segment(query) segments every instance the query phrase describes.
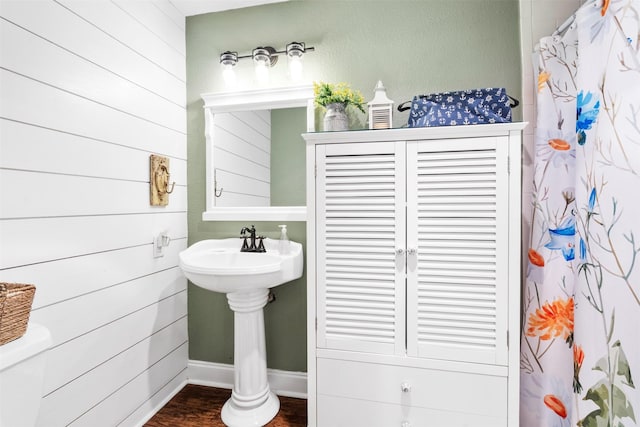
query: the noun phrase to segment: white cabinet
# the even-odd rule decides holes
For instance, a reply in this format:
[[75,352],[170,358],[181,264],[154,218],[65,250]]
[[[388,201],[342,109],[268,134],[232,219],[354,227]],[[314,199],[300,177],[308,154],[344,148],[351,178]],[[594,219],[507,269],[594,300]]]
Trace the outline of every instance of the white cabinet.
[[304,135],[307,144],[308,268],[308,367],[309,425],[321,427],[425,426],[517,426],[520,289],[520,163],[522,123],[458,127],[318,133]]

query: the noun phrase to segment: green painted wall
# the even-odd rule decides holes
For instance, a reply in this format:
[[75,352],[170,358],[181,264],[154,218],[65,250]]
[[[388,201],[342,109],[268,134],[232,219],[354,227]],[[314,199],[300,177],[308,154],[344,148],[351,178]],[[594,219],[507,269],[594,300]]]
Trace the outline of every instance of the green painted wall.
[[271,119],[272,128],[271,141],[271,206],[297,206],[306,204],[306,180],[305,145],[301,135],[306,131],[306,108],[291,108],[287,109],[272,110]]
[[[219,54],[226,50],[237,50],[242,56],[258,46],[270,45],[280,50],[290,41],[303,41],[317,49],[304,57],[306,81],[348,82],[370,101],[377,80],[383,80],[388,96],[398,104],[411,98],[414,94],[481,87],[504,86],[511,95],[521,99],[518,0],[293,0],[288,2],[191,17],[187,18],[188,183],[189,193],[188,212],[189,244],[205,239],[237,236],[245,222],[203,222],[200,217],[205,208],[205,149],[202,93],[225,91],[219,64]],[[266,307],[265,314],[268,364],[270,368],[297,371],[306,371],[306,277],[274,289],[278,300]],[[189,319],[190,359],[224,363],[233,363],[233,317],[224,296],[205,291],[191,285],[189,289]],[[281,205],[305,200],[303,180],[274,176],[273,197]],[[304,168],[303,145],[301,141],[299,146],[274,147],[278,154],[273,166],[297,176]],[[247,89],[260,87],[253,80],[253,69],[249,60],[241,60],[237,67],[239,88]],[[288,86],[285,58],[271,70],[270,86]],[[275,122],[300,121],[300,129],[304,129],[304,114],[292,110],[272,115]],[[306,243],[305,223],[289,223],[289,235],[292,240]],[[255,222],[256,228],[269,237],[278,238],[277,222]],[[364,127],[364,116],[356,112],[352,117],[353,128]],[[406,122],[407,112],[394,114],[394,126],[401,126]],[[517,109],[514,117],[521,117]]]

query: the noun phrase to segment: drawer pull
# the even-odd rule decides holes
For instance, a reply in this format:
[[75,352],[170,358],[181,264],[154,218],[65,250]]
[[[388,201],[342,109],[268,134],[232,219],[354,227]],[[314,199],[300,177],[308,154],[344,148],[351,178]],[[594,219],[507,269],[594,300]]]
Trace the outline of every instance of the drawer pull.
[[407,393],[411,391],[411,386],[409,383],[405,382],[404,381],[401,385],[401,390],[403,393]]

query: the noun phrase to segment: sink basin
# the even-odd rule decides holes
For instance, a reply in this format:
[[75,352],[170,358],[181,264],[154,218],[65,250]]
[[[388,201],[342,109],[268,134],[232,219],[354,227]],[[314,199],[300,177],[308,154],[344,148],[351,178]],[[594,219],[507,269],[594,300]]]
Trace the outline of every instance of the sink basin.
[[301,277],[303,268],[302,245],[296,242],[290,241],[290,250],[288,254],[280,254],[278,250],[279,240],[264,238],[264,245],[267,253],[240,252],[242,240],[236,238],[203,240],[194,244],[179,254],[179,264],[185,275],[191,282],[200,287],[216,292],[229,293],[271,288]]

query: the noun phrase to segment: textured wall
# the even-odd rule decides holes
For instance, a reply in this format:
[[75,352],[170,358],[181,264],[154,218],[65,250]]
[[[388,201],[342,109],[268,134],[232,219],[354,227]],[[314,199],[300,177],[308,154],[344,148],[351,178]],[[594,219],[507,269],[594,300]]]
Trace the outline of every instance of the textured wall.
[[[371,100],[376,82],[381,79],[387,88],[388,96],[398,104],[419,93],[504,85],[515,97],[520,98],[521,83],[518,0],[383,0],[367,1],[296,0],[288,2],[187,18],[187,82],[189,197],[189,243],[208,238],[236,236],[244,223],[203,222],[200,217],[205,208],[205,162],[204,119],[200,94],[225,90],[219,65],[219,54],[226,50],[237,50],[241,55],[258,46],[269,45],[281,50],[290,41],[303,41],[317,49],[305,57],[305,77],[307,81],[321,80],[333,82],[345,81],[362,92],[366,100]],[[278,300],[266,308],[266,326],[269,367],[294,371],[305,370],[305,278],[276,289]],[[231,363],[233,355],[232,318],[224,296],[205,292],[190,285],[189,315],[190,359]],[[257,87],[250,61],[242,60],[238,66],[239,87],[246,89]],[[270,86],[288,85],[285,65],[279,63],[272,69]],[[291,223],[289,229],[292,240],[305,241],[304,223]],[[271,237],[277,237],[277,223],[256,223],[256,227]],[[395,113],[394,124],[400,127],[406,120],[406,113]],[[356,114],[354,127],[363,126],[363,116]]]

